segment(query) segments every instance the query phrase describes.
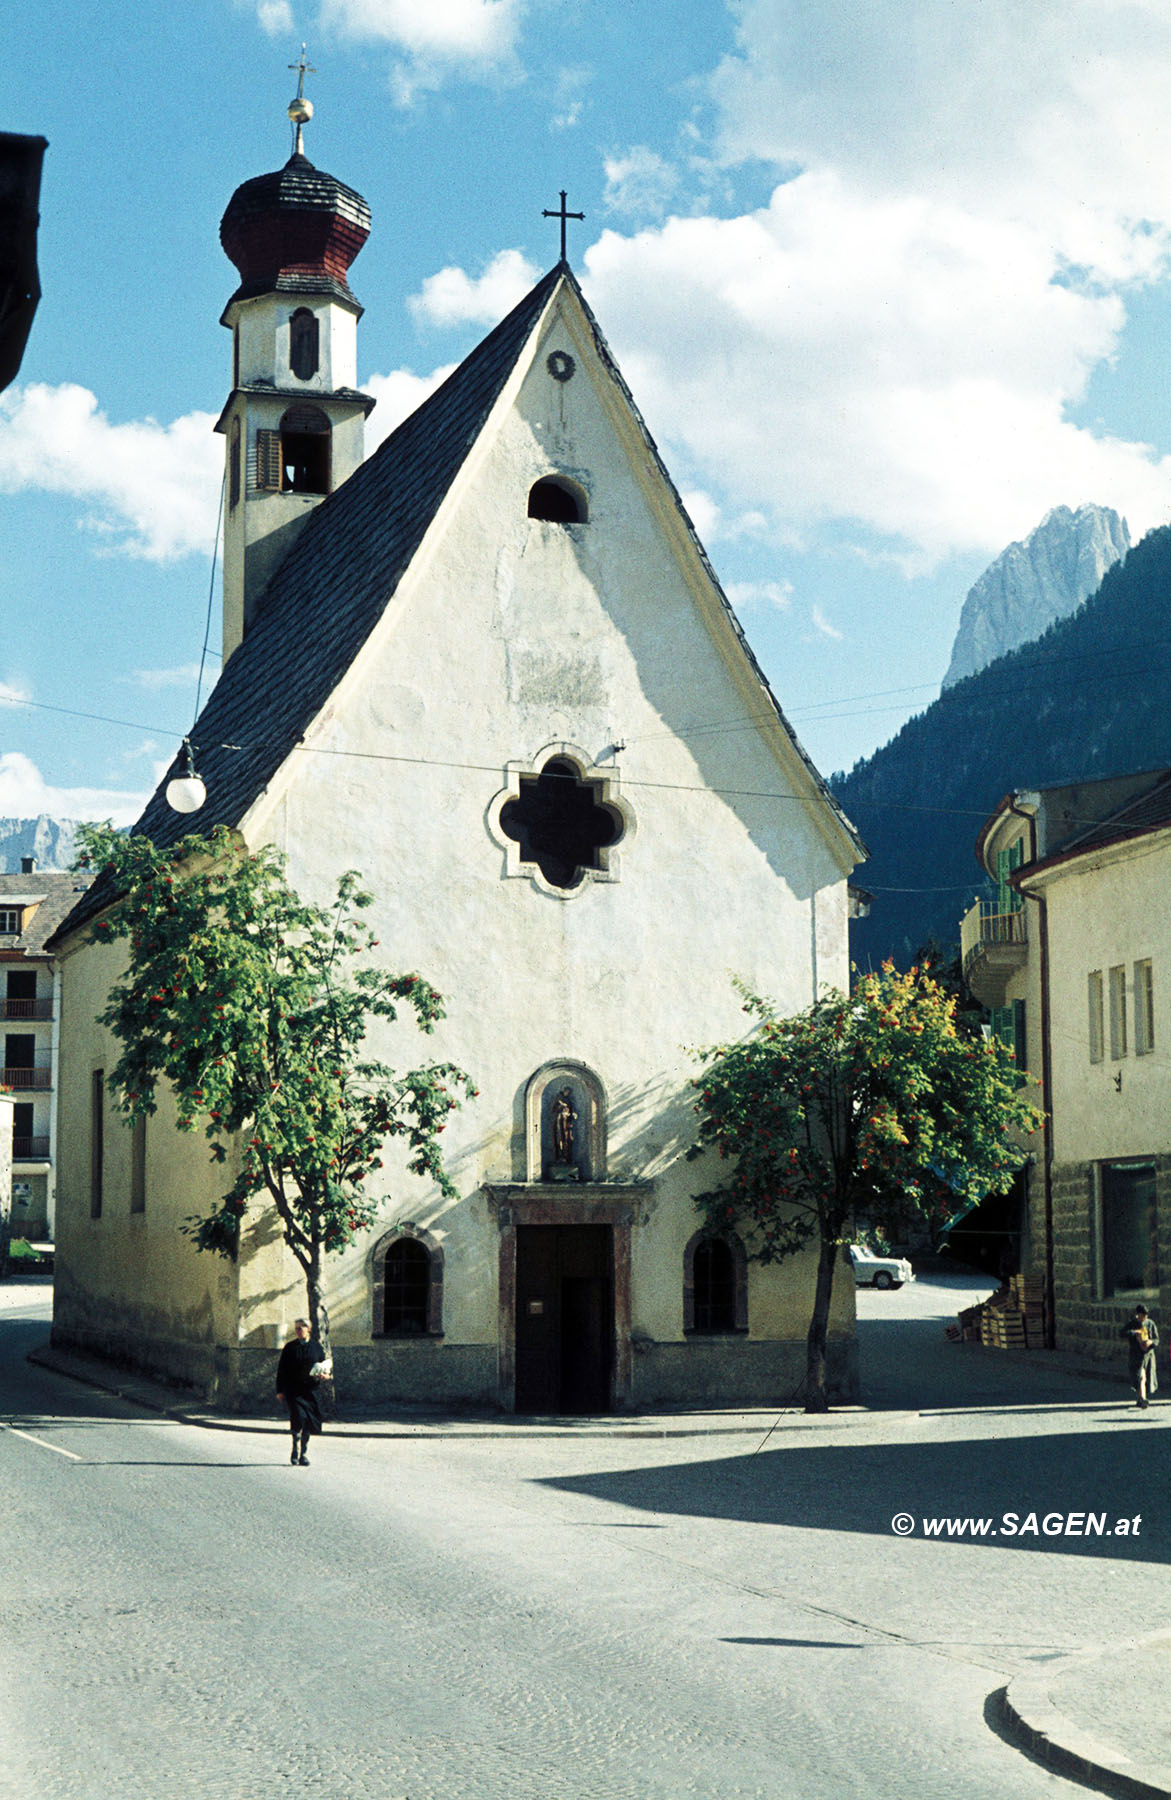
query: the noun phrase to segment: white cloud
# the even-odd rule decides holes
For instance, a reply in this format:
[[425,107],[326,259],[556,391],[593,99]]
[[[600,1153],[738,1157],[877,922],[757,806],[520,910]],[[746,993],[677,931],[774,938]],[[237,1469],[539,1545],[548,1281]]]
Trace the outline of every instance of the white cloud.
[[0,705],[19,705],[30,700],[31,694],[24,684],[0,681]]
[[[190,663],[170,668],[158,669],[135,669],[121,679],[149,691],[155,691],[176,687],[195,687],[200,675],[199,663]],[[210,684],[208,672],[204,670],[205,691]]]
[[376,406],[367,423],[365,445],[367,457],[405,419],[450,375],[456,365],[447,363],[427,376],[417,376],[406,370],[397,370],[385,375],[373,375],[365,383],[365,389],[376,399]]
[[790,607],[794,591],[792,583],[787,580],[769,581],[734,582],[726,585],[727,597],[736,611],[749,610],[760,607],[784,612]]
[[611,211],[642,215],[659,216],[665,211],[679,185],[678,172],[659,155],[646,146],[635,146],[623,156],[607,157],[604,162],[605,182],[604,205]]
[[152,418],[113,424],[90,391],[71,382],[55,386],[36,383],[14,388],[0,398],[0,491],[42,490],[71,495],[87,506],[78,523],[96,536],[105,548],[154,561],[166,561],[194,552],[210,556],[223,463],[222,445],[213,432],[213,414],[191,413],[162,426]]
[[45,814],[60,819],[99,821],[109,818],[116,825],[129,825],[138,820],[149,794],[91,788],[58,788],[47,783],[34,763],[20,752],[0,753],[0,816],[27,818]]
[[565,66],[558,70],[553,97],[555,109],[550,120],[550,129],[560,131],[572,129],[579,124],[585,107],[584,91],[593,80],[593,70],[585,66]]
[[320,27],[352,41],[391,45],[406,58],[392,69],[392,86],[400,103],[409,104],[418,90],[436,87],[452,73],[481,76],[505,69],[513,62],[524,0],[321,0]]
[[419,293],[409,298],[407,305],[418,325],[441,327],[465,323],[496,324],[522,299],[538,278],[539,270],[517,250],[507,249],[497,254],[481,276],[474,279],[459,267],[449,266],[426,278]]
[[811,612],[811,620],[817,632],[833,640],[839,641],[843,640],[843,633],[831,624],[819,604],[814,603]]
[[1163,0],[971,0],[826,0],[813,9],[794,8],[787,0],[737,0],[738,52],[724,60],[714,79],[725,156],[807,168],[828,168],[875,193],[912,193],[989,216],[1028,222],[1074,263],[1089,265],[1112,280],[1149,268],[1154,248],[1144,221],[1164,229],[1171,218],[1171,125],[1165,100],[1171,81],[1171,12]]
[[289,0],[258,0],[257,11],[258,21],[265,33],[272,37],[284,37],[294,33],[294,22],[292,10]]
[[767,209],[737,218],[677,218],[628,238],[607,231],[586,255],[589,292],[653,430],[724,496],[764,512],[778,538],[846,520],[864,543],[878,537],[920,568],[957,549],[994,551],[1031,529],[1052,504],[1093,500],[1118,507],[1140,531],[1171,513],[1171,463],[1158,461],[1142,446],[1095,435],[1070,423],[1066,408],[1083,396],[1091,370],[1115,351],[1126,313],[1119,293],[1057,282],[1058,260],[1042,233],[1022,221],[974,214],[955,205],[910,194],[875,197],[825,169],[781,183]]
[[[1155,0],[826,0],[811,9],[786,0],[731,0],[738,43],[710,80],[724,178],[741,162],[774,174],[770,203],[742,216],[675,218],[633,235],[607,231],[586,255],[587,287],[654,433],[708,498],[712,535],[729,535],[722,514],[764,513],[774,543],[842,533],[865,553],[924,571],[952,552],[994,552],[1029,531],[1053,504],[1094,500],[1125,512],[1136,533],[1171,516],[1171,463],[1145,446],[1073,422],[1093,373],[1119,355],[1131,294],[1171,266],[1171,7]],[[607,163],[611,204],[652,207],[664,164],[643,148]]]

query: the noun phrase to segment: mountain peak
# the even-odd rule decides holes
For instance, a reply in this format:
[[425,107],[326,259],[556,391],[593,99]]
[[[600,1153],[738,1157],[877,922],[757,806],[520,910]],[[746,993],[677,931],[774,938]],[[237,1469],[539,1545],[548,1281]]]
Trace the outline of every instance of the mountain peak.
[[1086,503],[1075,510],[1063,504],[1053,508],[1025,539],[1008,545],[971,588],[965,600],[943,687],[947,688],[1011,650],[1040,636],[1050,624],[1073,613],[1099,586],[1104,574],[1132,547],[1126,521],[1115,510]]

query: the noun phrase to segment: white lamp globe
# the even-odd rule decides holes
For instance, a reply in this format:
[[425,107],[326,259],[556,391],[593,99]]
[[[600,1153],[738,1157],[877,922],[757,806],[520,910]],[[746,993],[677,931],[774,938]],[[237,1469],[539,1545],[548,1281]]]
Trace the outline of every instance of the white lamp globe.
[[170,808],[180,814],[192,814],[202,807],[206,799],[206,786],[197,774],[178,776],[169,781],[166,788],[165,797]]
[[205,802],[207,796],[205,784],[195,770],[192,746],[189,739],[185,739],[182,746],[180,771],[167,782],[165,793],[167,804],[179,814],[191,814],[199,810]]

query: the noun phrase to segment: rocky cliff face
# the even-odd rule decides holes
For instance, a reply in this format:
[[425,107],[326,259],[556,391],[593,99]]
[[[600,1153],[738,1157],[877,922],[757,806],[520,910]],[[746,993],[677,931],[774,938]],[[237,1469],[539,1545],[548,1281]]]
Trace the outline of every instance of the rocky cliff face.
[[66,871],[71,866],[75,852],[76,821],[58,820],[42,815],[31,819],[0,818],[0,873],[20,873],[22,857],[35,857],[39,869]]
[[1068,616],[1099,587],[1103,574],[1131,548],[1127,522],[1111,509],[1086,504],[1074,511],[1064,506],[1053,509],[1025,540],[1011,544],[990,566],[970,590],[963,607],[949,667],[942,684],[946,688],[981,669],[1001,655],[1040,636],[1052,622]]

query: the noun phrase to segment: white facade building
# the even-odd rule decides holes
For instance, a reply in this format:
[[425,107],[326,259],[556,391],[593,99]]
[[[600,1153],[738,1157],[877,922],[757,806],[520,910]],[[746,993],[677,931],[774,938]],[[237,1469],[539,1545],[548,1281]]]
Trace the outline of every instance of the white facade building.
[[[376,899],[374,925],[390,968],[417,969],[446,996],[447,1016],[426,1051],[467,1069],[481,1092],[453,1118],[443,1142],[460,1198],[453,1205],[388,1158],[378,1227],[331,1262],[328,1300],[339,1383],[373,1401],[451,1399],[532,1411],[589,1410],[705,1399],[776,1400],[802,1382],[817,1251],[767,1270],[747,1263],[739,1242],[705,1240],[692,1198],[717,1172],[685,1159],[694,1135],[692,1052],[747,1030],[733,975],[792,1012],[847,981],[848,876],[864,851],[795,738],[751,653],[571,271],[559,263],[371,458],[313,500],[263,590],[249,590],[250,526],[236,533],[245,567],[224,675],[191,735],[208,802],[194,820],[177,820],[158,793],[138,826],[163,844],[222,822],[250,845],[277,844],[305,897],[327,899],[341,870],[357,866]],[[305,1304],[297,1270],[257,1200],[233,1265],[198,1256],[176,1227],[221,1191],[204,1145],[152,1117],[143,1143],[109,1119],[103,1085],[117,1048],[93,1019],[117,963],[89,932],[100,895],[57,934],[74,1029],[63,1060],[62,1101],[68,1121],[54,1336],[134,1360],[250,1404],[269,1394],[276,1350]],[[250,445],[259,402],[284,386],[292,278],[232,317],[250,334],[228,412]],[[841,1283],[830,1320],[829,1381],[838,1395],[856,1392],[852,1283]],[[254,488],[250,449],[238,504],[277,539],[288,525]],[[576,1119],[568,1164],[554,1145],[554,1102],[567,1087]],[[373,1054],[417,1060],[418,1044],[388,1028],[370,1043]],[[322,390],[334,442],[352,420]]]

